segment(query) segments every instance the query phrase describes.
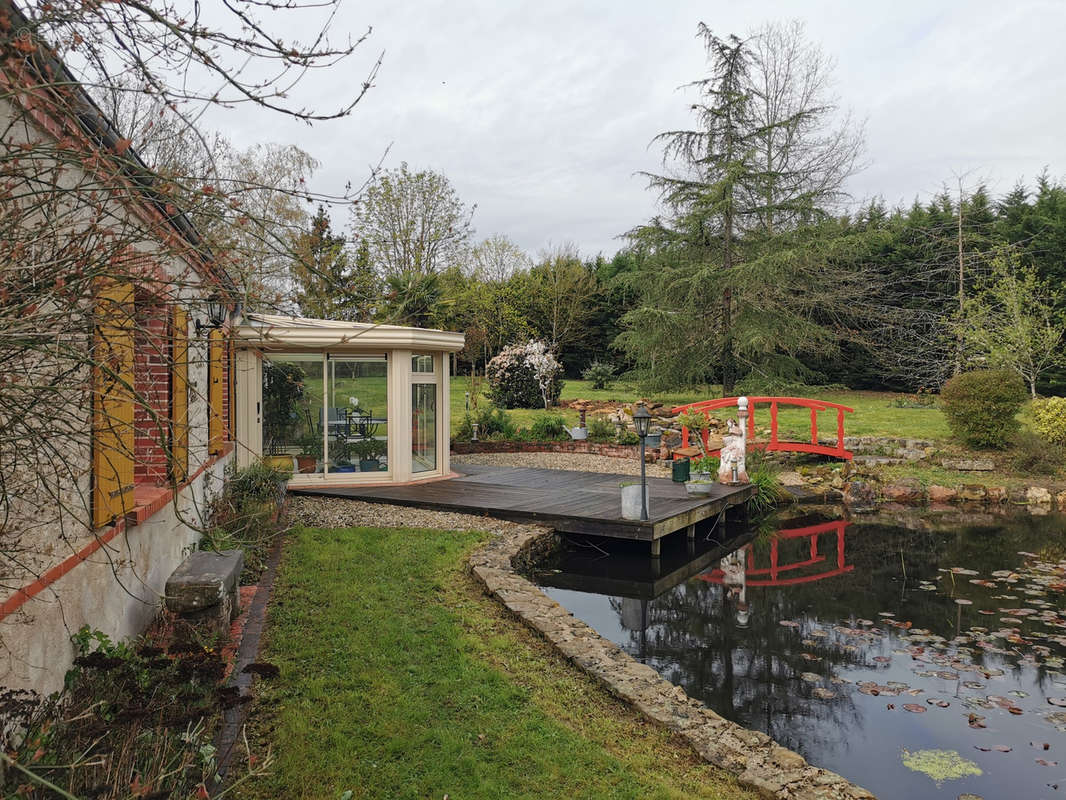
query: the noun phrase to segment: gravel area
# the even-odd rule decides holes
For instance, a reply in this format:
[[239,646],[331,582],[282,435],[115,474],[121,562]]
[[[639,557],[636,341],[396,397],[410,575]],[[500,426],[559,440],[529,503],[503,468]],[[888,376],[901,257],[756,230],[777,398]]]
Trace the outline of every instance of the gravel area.
[[[453,455],[450,462],[454,465],[460,465],[464,463],[479,465],[525,467],[582,471],[615,474],[640,475],[640,460],[580,453],[544,453],[489,453],[458,455]],[[670,470],[662,466],[650,464],[647,467],[647,476],[652,477],[670,477]]]
[[483,516],[444,512],[378,503],[370,503],[337,497],[319,497],[294,495],[289,498],[287,516],[291,523],[323,528],[372,527],[401,527],[464,531],[483,531],[498,535],[505,532],[542,531],[547,529],[536,526],[515,523]]

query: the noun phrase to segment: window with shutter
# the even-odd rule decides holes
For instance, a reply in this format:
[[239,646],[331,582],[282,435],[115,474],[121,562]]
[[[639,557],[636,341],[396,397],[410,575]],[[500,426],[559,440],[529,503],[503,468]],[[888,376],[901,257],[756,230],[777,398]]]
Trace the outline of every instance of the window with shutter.
[[134,508],[134,290],[130,283],[107,282],[100,285],[96,291],[92,362],[93,417],[92,422],[92,470],[93,485],[92,512],[94,528],[109,524]]
[[171,476],[175,483],[183,482],[188,475],[189,422],[188,411],[188,314],[183,308],[175,306],[172,312],[171,379]]

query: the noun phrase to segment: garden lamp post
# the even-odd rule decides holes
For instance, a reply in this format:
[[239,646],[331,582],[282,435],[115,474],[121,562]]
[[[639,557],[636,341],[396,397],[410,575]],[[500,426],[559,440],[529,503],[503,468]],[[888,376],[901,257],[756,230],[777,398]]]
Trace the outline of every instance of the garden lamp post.
[[651,415],[642,402],[634,409],[633,420],[641,446],[640,456],[641,460],[641,521],[648,521],[645,451],[645,443],[649,430]]

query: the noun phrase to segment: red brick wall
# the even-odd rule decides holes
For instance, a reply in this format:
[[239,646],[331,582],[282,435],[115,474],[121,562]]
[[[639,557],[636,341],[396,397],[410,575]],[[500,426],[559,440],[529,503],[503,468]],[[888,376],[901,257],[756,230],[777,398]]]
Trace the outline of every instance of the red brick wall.
[[138,294],[136,298],[134,373],[135,392],[139,402],[135,406],[134,420],[135,436],[134,478],[136,483],[162,485],[167,482],[168,470],[166,422],[170,419],[169,310],[165,304],[151,302],[151,298]]

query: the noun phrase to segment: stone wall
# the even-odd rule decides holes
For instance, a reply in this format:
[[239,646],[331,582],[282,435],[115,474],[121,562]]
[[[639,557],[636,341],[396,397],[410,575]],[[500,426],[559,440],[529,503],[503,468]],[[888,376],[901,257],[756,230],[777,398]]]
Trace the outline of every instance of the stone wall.
[[662,678],[654,669],[639,662],[558,605],[516,570],[526,567],[554,545],[554,532],[526,528],[504,533],[470,556],[471,571],[487,590],[523,621],[553,643],[563,655],[604,684],[614,694],[686,740],[705,760],[737,776],[739,782],[768,798],[796,800],[875,800],[872,794],[832,772],[809,764],[800,755],[777,744],[767,735],[744,728],[717,715],[698,700],[688,697],[682,688]]

